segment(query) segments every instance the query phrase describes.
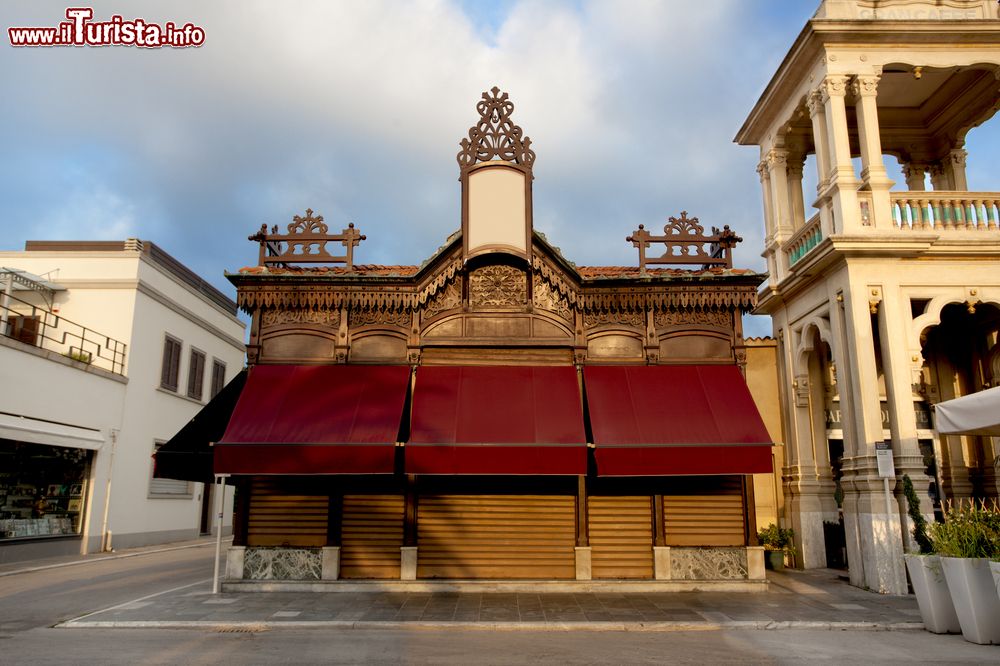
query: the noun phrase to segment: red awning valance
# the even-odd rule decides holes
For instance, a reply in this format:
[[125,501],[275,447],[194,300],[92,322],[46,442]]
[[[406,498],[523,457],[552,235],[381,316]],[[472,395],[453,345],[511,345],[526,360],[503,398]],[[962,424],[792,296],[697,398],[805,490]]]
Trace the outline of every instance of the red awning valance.
[[238,474],[391,474],[394,470],[394,456],[410,374],[408,366],[323,365],[307,366],[278,365],[256,365],[249,371],[247,381],[225,433],[215,447],[215,472]]
[[417,370],[412,405],[411,435],[405,451],[405,472],[413,474],[472,474],[523,475],[546,474],[574,475],[585,474],[587,467],[586,443],[577,373],[573,367],[522,367],[518,366],[454,367],[423,366]]
[[676,366],[589,366],[584,369],[585,387],[594,442],[598,476],[745,474],[771,472],[771,440],[741,373],[736,366],[708,365],[680,365]]

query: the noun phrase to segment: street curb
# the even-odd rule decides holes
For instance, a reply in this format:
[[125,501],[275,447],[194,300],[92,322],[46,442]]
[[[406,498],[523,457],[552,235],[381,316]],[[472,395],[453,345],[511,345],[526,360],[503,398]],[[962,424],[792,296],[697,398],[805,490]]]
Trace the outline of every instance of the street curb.
[[47,570],[58,568],[81,565],[110,560],[122,559],[173,551],[202,547],[211,545],[215,546],[215,540],[206,542],[148,550],[108,555],[86,559],[27,568],[4,572],[0,572],[0,578],[15,575]]
[[56,624],[54,628],[210,629],[222,632],[248,632],[287,629],[397,630],[404,629],[437,630],[479,630],[501,632],[526,631],[551,632],[585,631],[604,632],[687,632],[737,630],[776,630],[803,629],[841,631],[910,631],[925,630],[922,622],[881,623],[877,622],[770,621],[692,622],[660,622],[640,623],[594,622],[551,623],[543,622],[485,622],[332,620],[328,621],[89,621],[72,621]]

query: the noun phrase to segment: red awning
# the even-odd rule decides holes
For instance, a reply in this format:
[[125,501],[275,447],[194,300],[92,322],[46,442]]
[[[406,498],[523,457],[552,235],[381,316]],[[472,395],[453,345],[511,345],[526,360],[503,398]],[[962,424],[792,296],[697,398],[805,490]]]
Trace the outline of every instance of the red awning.
[[413,474],[586,475],[587,457],[582,408],[577,374],[573,367],[525,367],[521,366],[453,367],[424,366],[418,369],[413,393],[411,435],[405,454],[405,472]]
[[215,472],[237,474],[391,474],[394,470],[394,456],[409,379],[409,368],[405,366],[327,365],[304,366],[284,365],[257,365],[250,369],[246,384],[224,435],[215,447]]
[[736,366],[710,365],[660,366],[587,366],[583,371],[599,476],[697,475],[771,473],[771,440],[743,377]]

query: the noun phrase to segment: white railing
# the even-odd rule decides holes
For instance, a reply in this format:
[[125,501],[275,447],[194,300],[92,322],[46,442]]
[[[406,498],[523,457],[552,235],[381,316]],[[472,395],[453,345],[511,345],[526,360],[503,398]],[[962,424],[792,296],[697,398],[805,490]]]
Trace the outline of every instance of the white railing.
[[822,239],[822,231],[820,223],[820,214],[817,213],[805,223],[803,227],[796,231],[784,245],[788,260],[788,265],[793,266],[819,244]]
[[1000,217],[1000,192],[956,192],[938,191],[924,192],[890,192],[893,221],[898,228],[905,230],[932,230],[937,231],[960,230],[997,231]]

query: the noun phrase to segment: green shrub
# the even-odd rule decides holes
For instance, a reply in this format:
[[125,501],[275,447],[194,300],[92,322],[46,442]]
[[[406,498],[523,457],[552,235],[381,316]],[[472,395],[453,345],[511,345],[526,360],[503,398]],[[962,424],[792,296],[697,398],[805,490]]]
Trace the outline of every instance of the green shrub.
[[908,475],[903,475],[903,489],[908,505],[908,513],[913,523],[913,529],[912,533],[921,554],[929,554],[933,552],[933,546],[931,540],[927,534],[927,524],[925,518],[920,512],[920,503],[911,479]]
[[969,503],[949,508],[944,523],[937,523],[931,526],[930,531],[934,552],[948,557],[1000,559],[1000,513],[995,508],[987,508],[983,502],[979,504]]
[[766,550],[783,551],[791,553],[795,550],[792,544],[794,533],[793,529],[783,529],[773,523],[757,533],[759,542]]

